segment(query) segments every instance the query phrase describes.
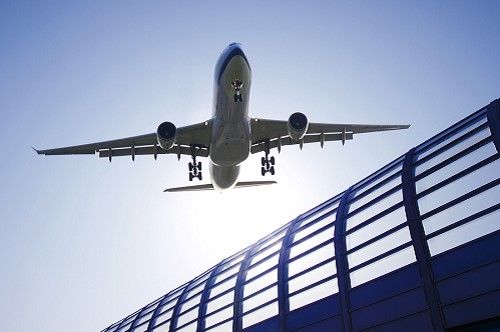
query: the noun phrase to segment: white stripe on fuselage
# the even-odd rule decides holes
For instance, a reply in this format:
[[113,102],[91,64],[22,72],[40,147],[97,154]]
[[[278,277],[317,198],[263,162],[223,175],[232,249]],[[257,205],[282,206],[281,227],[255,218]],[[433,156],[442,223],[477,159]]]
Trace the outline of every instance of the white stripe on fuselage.
[[[232,188],[236,184],[239,173],[239,165],[249,157],[251,144],[250,121],[248,114],[248,102],[251,83],[251,70],[241,49],[238,44],[232,44],[223,51],[216,65],[214,89],[214,111],[209,155],[210,161],[209,166],[212,183],[216,189],[221,190]],[[233,85],[237,79],[243,83],[238,92]]]

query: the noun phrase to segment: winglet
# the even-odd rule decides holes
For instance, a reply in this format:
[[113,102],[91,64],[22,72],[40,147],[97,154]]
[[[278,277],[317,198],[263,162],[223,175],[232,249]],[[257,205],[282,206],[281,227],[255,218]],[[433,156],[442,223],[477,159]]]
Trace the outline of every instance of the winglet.
[[36,153],[40,155],[40,154],[44,154],[39,150],[38,150],[32,146],[32,148]]

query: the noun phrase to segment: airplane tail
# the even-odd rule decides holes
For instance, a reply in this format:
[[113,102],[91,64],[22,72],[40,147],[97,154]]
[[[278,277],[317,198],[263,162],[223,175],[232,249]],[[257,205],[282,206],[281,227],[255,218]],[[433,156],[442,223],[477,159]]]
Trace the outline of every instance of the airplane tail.
[[[214,190],[214,188],[212,184],[205,184],[201,185],[187,186],[183,187],[169,188],[165,189],[164,192],[176,192],[197,191],[201,191]],[[278,182],[274,181],[249,181],[245,182],[237,182],[234,188],[241,188],[258,186],[275,184]]]

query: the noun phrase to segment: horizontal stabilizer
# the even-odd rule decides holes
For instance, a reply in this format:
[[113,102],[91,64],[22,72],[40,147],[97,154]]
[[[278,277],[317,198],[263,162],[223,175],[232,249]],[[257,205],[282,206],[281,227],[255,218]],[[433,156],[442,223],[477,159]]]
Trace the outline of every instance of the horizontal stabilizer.
[[[169,188],[165,189],[164,192],[178,192],[195,191],[199,191],[214,190],[214,188],[212,184],[202,184],[204,185],[187,186],[183,187]],[[274,181],[249,181],[245,182],[237,182],[234,188],[241,188],[258,186],[275,184],[278,182]]]

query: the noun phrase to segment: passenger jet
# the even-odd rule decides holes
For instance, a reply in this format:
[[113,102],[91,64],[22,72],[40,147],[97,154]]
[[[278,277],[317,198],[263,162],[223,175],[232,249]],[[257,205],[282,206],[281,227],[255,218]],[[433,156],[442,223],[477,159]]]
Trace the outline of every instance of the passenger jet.
[[344,145],[346,140],[352,140],[354,134],[392,130],[406,129],[410,125],[378,125],[317,123],[309,122],[307,117],[299,112],[292,113],[287,120],[272,120],[249,117],[249,104],[251,83],[251,70],[247,58],[239,43],[231,43],[221,54],[215,67],[214,88],[214,101],[212,117],[203,122],[177,128],[172,122],[162,122],[154,133],[137,136],[81,145],[35,151],[39,154],[48,155],[93,154],[108,158],[110,162],[113,157],[130,156],[133,161],[136,155],[153,155],[156,160],[159,154],[175,154],[179,161],[182,154],[193,158],[189,165],[189,181],[195,179],[202,180],[202,163],[197,161],[196,157],[208,157],[211,183],[199,185],[165,189],[169,192],[204,190],[224,190],[236,187],[245,187],[272,184],[276,181],[263,181],[237,182],[240,166],[251,154],[263,152],[261,160],[261,175],[275,174],[275,158],[269,154],[273,148],[280,152],[282,147],[288,145],[298,145],[302,149],[304,144],[319,143],[322,148],[326,141],[341,141]]

